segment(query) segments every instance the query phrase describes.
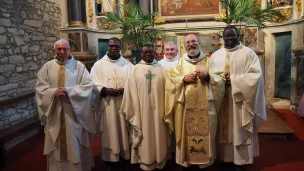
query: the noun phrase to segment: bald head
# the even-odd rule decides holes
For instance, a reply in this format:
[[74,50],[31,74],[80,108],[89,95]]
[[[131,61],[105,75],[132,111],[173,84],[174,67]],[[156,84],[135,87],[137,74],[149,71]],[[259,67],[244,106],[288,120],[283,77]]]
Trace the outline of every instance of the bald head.
[[196,39],[195,40],[199,43],[198,44],[200,43],[199,40],[198,36],[196,34],[192,33],[188,34],[184,39],[185,41],[184,42],[186,46],[187,41],[192,40]]
[[190,56],[195,56],[199,54],[200,48],[200,43],[197,35],[195,34],[189,34],[186,36],[184,41],[187,53]]

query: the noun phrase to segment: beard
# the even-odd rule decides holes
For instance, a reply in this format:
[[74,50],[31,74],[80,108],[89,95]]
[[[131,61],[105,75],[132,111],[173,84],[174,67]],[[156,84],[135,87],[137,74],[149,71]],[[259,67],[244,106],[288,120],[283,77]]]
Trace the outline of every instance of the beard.
[[188,50],[187,49],[187,54],[190,56],[195,56],[199,54],[199,49],[198,48],[194,49],[192,48]]

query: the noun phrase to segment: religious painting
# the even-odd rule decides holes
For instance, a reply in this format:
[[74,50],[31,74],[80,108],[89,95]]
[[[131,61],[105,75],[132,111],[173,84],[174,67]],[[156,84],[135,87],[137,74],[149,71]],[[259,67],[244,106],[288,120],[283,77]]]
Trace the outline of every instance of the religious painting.
[[220,4],[218,0],[158,0],[159,10],[159,16],[166,19],[175,19],[206,18],[212,18],[219,14],[221,8]]
[[81,44],[80,33],[68,33],[68,36],[70,47],[71,52],[80,52],[81,50]]
[[248,29],[245,29],[244,36],[244,42],[245,46],[252,47],[257,47],[257,39],[258,35],[257,35],[258,33],[256,28],[252,28]]
[[83,51],[86,52],[88,51],[88,38],[87,33],[82,33],[82,39]]

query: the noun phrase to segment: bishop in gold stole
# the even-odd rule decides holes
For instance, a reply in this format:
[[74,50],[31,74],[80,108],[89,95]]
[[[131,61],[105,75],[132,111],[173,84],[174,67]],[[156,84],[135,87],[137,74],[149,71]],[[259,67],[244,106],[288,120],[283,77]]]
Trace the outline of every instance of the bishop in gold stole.
[[[181,165],[187,167],[194,164],[204,167],[211,165],[215,157],[215,139],[217,123],[217,117],[216,113],[219,108],[221,102],[224,94],[224,75],[218,71],[208,58],[202,51],[197,59],[190,59],[185,55],[179,61],[176,69],[172,69],[167,72],[165,102],[165,107],[166,113],[165,120],[171,129],[175,133],[176,141],[176,162]],[[188,84],[183,81],[185,75],[192,73],[197,70],[205,70],[210,76],[210,81],[199,82],[192,84]]]

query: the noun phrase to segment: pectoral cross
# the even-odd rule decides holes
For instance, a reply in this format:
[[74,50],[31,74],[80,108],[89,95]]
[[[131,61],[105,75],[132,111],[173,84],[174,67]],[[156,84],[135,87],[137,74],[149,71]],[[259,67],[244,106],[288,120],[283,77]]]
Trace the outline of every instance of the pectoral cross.
[[148,94],[152,93],[151,92],[151,82],[154,76],[157,76],[155,74],[151,74],[153,73],[149,70],[148,69],[148,74],[145,74],[146,79],[148,79]]
[[116,89],[117,89],[121,82],[124,78],[122,77],[118,77],[116,71],[116,69],[114,69],[114,76],[113,77],[108,79],[109,80],[113,81],[112,82],[113,87]]

